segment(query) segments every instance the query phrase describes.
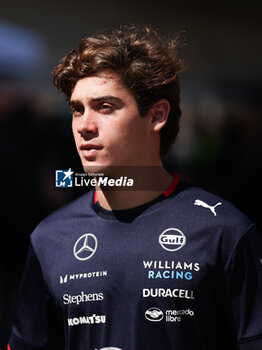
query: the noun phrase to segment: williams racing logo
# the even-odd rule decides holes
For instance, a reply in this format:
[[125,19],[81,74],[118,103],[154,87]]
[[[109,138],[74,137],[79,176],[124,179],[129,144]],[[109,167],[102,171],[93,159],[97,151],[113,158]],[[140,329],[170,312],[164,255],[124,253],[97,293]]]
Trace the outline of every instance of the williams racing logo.
[[177,251],[183,247],[186,243],[186,237],[181,230],[180,230],[176,228],[168,228],[161,233],[159,237],[159,243],[163,249],[164,249],[171,252]]

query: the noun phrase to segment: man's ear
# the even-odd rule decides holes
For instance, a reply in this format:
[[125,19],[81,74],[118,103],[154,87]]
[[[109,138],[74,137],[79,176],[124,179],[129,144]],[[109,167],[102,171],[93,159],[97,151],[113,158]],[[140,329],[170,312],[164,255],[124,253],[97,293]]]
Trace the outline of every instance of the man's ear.
[[151,107],[151,122],[152,130],[157,132],[161,130],[166,123],[169,115],[170,109],[170,104],[167,99],[162,99],[157,102]]

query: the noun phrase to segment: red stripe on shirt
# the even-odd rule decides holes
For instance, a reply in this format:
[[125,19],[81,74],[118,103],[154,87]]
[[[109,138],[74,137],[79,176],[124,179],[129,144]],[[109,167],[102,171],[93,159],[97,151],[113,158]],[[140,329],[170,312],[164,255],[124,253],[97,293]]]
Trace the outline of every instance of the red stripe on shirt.
[[97,197],[97,193],[95,190],[94,195],[94,204],[96,204],[98,200]]
[[167,197],[174,191],[178,184],[180,180],[180,178],[178,174],[175,173],[171,175],[175,176],[174,177],[172,182],[168,188],[164,191],[163,195]]

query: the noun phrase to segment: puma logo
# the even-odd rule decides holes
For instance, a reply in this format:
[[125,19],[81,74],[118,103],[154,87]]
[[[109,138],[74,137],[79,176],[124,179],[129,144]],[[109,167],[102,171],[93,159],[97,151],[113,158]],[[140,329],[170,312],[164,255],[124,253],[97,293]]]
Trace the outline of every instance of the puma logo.
[[218,202],[216,205],[212,206],[208,205],[208,204],[201,200],[197,199],[196,201],[195,199],[194,205],[201,206],[205,208],[211,209],[209,210],[215,215],[213,216],[217,216],[217,214],[215,210],[216,207],[223,204],[221,202]]

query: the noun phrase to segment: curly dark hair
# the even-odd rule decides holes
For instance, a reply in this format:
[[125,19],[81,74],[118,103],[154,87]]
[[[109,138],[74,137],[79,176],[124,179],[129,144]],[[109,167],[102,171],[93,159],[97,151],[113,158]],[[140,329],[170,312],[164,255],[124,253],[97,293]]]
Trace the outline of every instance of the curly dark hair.
[[179,130],[179,121],[181,114],[180,105],[180,88],[178,75],[185,69],[184,63],[177,53],[179,45],[180,47],[179,34],[171,39],[164,38],[155,30],[148,26],[128,25],[115,30],[108,34],[99,34],[95,36],[82,39],[77,48],[69,52],[52,71],[54,85],[70,99],[73,90],[78,80],[92,75],[96,75],[104,71],[110,71],[118,73],[121,77],[123,83],[133,94],[138,106],[139,111],[142,117],[145,116],[152,105],[161,99],[165,99],[169,101],[171,107],[167,122],[160,132],[160,156],[163,157],[169,152],[173,143],[174,143]]

